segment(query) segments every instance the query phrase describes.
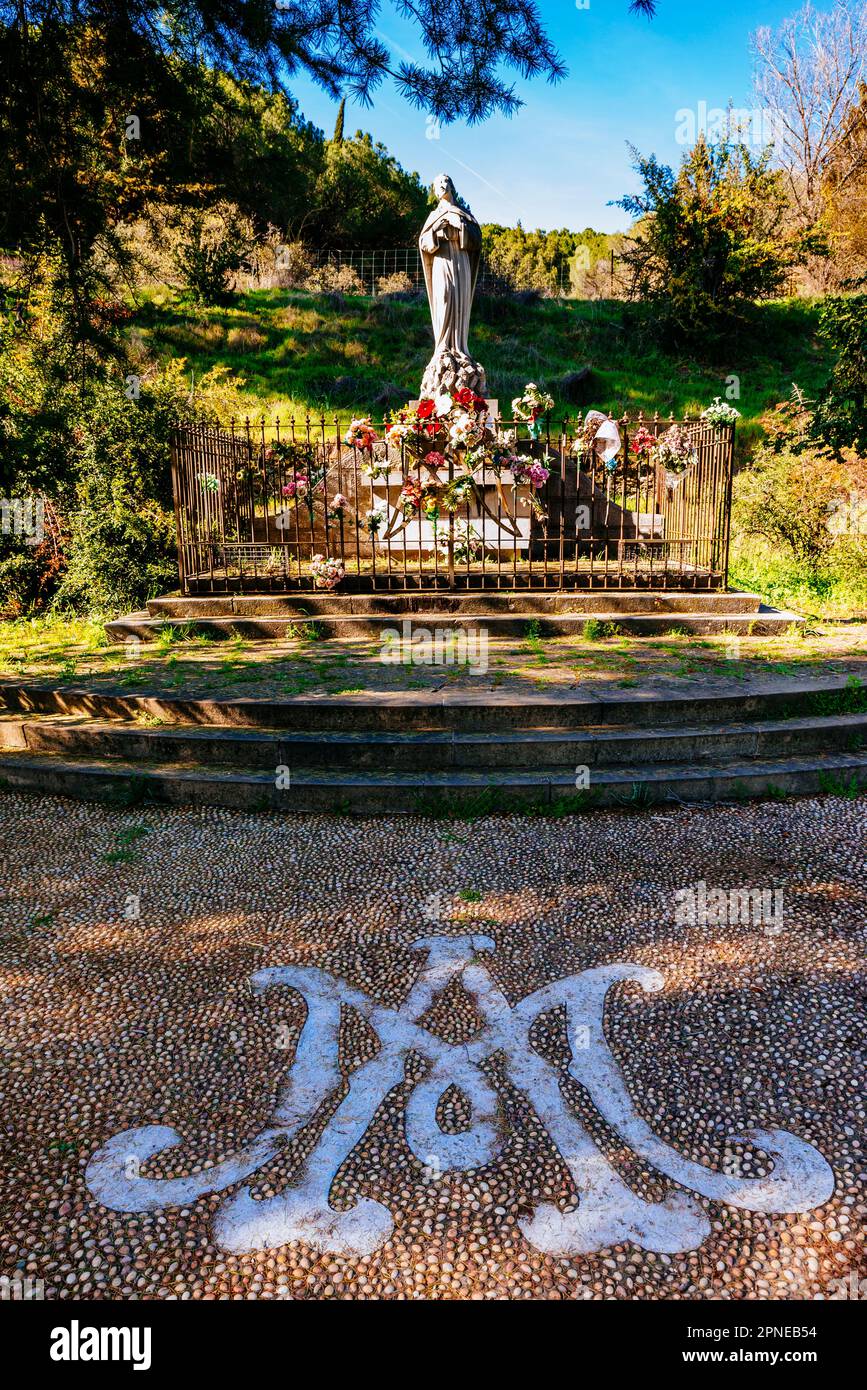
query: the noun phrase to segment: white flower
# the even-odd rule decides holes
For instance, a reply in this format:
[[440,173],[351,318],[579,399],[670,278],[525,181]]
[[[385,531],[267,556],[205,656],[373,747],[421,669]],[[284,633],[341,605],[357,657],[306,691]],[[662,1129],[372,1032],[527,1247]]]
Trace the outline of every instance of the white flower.
[[447,415],[451,411],[453,403],[452,397],[447,393],[443,393],[435,397],[434,403],[435,413],[439,416]]
[[476,423],[466,412],[459,414],[451,426],[449,432],[450,438],[453,444],[466,444],[476,428]]

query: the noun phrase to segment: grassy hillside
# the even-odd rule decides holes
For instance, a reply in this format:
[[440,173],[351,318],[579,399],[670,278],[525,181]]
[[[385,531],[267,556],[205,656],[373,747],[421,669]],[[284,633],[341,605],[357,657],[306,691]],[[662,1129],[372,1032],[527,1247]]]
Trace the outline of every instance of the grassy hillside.
[[[619,414],[696,412],[724,390],[728,375],[739,377],[741,396],[735,403],[744,415],[741,445],[748,445],[764,412],[788,393],[794,380],[811,395],[823,383],[829,367],[816,336],[817,306],[803,301],[765,304],[756,308],[756,324],[727,360],[712,365],[662,351],[653,344],[642,309],[614,301],[543,301],[527,304],[506,299],[480,298],[474,311],[470,346],[487,370],[490,396],[498,398],[503,412],[529,379],[548,386],[566,410],[589,404]],[[183,356],[197,376],[218,363],[245,378],[251,414],[272,413],[380,414],[383,409],[415,395],[432,345],[427,303],[260,290],[240,297],[231,308],[198,309],[182,306],[169,297],[150,297],[137,316],[136,329],[148,350],[161,358]],[[570,406],[557,389],[561,379],[587,365],[593,374],[579,400]]]

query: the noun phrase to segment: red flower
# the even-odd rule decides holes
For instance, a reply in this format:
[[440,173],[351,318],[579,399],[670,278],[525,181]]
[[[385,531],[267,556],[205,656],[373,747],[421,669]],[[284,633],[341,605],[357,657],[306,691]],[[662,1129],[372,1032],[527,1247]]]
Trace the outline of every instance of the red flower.
[[480,396],[473,394],[473,408],[476,413],[480,413],[487,410],[488,403],[486,399]]
[[417,412],[419,419],[427,419],[434,413],[435,405],[433,399],[425,398],[419,401]]
[[475,398],[474,394],[470,388],[463,388],[453,394],[453,400],[463,407],[468,407],[473,404]]
[[424,461],[430,468],[441,468],[446,466],[446,460],[442,453],[436,451],[432,451],[425,455]]

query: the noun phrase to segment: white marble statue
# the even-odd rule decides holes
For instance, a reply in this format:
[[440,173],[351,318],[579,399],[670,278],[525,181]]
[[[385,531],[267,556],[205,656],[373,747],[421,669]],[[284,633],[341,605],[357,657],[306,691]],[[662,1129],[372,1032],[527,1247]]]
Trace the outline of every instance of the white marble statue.
[[472,214],[458,205],[454,185],[449,175],[439,174],[432,185],[439,202],[427,218],[419,236],[419,244],[435,338],[433,355],[426,369],[421,387],[421,397],[430,397],[468,387],[481,396],[486,392],[485,370],[468,353],[468,336],[470,314],[481,254],[481,229]]

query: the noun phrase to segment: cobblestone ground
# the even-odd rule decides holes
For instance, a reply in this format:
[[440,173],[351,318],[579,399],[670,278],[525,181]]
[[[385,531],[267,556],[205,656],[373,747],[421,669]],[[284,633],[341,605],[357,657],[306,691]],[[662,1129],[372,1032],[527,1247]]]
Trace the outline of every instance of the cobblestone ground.
[[747,806],[600,814],[557,820],[286,819],[218,810],[115,809],[6,793],[0,802],[3,855],[0,907],[0,1040],[3,1056],[0,1180],[0,1275],[43,1281],[46,1298],[840,1298],[867,1287],[859,1254],[865,1207],[863,1002],[866,801],[828,798]]

